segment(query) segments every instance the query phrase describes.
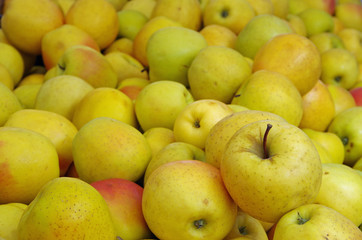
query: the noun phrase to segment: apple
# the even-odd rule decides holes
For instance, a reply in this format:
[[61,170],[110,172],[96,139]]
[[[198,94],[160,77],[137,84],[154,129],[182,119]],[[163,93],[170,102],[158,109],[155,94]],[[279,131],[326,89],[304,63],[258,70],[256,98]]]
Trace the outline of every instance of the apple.
[[163,80],[169,80],[179,82],[187,86],[189,85],[187,77],[187,72],[191,63],[201,49],[205,48],[208,45],[205,39],[199,32],[183,27],[167,27],[156,31],[148,41],[146,53],[149,65],[149,78],[151,82]]
[[152,12],[151,18],[159,16],[164,16],[169,18],[180,23],[184,27],[197,31],[200,29],[202,20],[201,6],[199,1],[191,0],[180,0],[176,1],[172,0],[157,0]]
[[0,143],[1,141],[0,154],[2,157],[0,160],[0,173],[2,177],[0,181],[0,204],[15,202],[27,204],[33,200],[43,185],[52,179],[59,177],[59,162],[56,148],[49,138],[37,132],[25,128],[5,127],[0,127]]
[[253,68],[253,72],[264,69],[277,72],[282,74],[289,78],[294,83],[301,95],[303,95],[313,88],[320,76],[321,72],[321,62],[320,53],[312,41],[305,37],[294,33],[289,33],[276,36],[269,41],[259,50],[254,59]]
[[0,237],[7,240],[17,240],[17,226],[24,211],[24,210],[27,206],[26,204],[18,203],[8,203],[6,204],[0,204]]
[[271,112],[280,116],[290,123],[296,126],[300,124],[303,114],[302,98],[296,86],[285,76],[277,72],[266,70],[260,70],[253,73],[236,92],[231,102],[233,104],[238,104],[246,107],[250,109]]
[[286,17],[286,19],[288,22],[293,31],[298,34],[305,37],[307,36],[307,32],[306,27],[303,21],[300,16],[295,14],[291,14],[289,13]]
[[233,49],[234,48],[237,37],[237,35],[227,27],[216,24],[212,24],[204,27],[199,31],[204,37],[207,42],[208,46],[223,46],[228,47]]
[[344,44],[342,40],[337,34],[329,32],[321,32],[323,33],[315,34],[309,37],[310,40],[315,44],[318,49],[320,53],[322,53],[330,49],[336,48],[340,48],[345,49],[345,48]]
[[47,111],[32,109],[24,109],[16,112],[11,115],[10,116],[4,125],[6,127],[11,127],[22,128],[34,131],[39,133],[45,136],[53,143],[58,155],[59,165],[60,170],[59,175],[62,176],[65,174],[69,166],[73,162],[72,149],[72,142],[74,137],[78,130],[76,128],[71,121],[59,114]]
[[10,91],[14,90],[14,81],[12,77],[6,67],[1,63],[0,64],[0,82],[6,86]]
[[308,92],[302,97],[303,115],[299,125],[300,128],[308,128],[321,131],[325,131],[333,119],[335,115],[335,104],[331,95],[326,85],[320,80],[318,80],[315,86]]
[[30,73],[22,78],[20,82],[18,83],[17,87],[25,85],[34,84],[41,84],[45,81],[44,80],[45,73]]
[[347,218],[333,209],[320,204],[306,204],[292,210],[281,217],[275,227],[273,234],[269,239],[274,240],[284,240],[293,239],[297,240],[312,239],[360,239],[362,236],[362,232]]
[[118,38],[123,37],[133,40],[139,31],[143,26],[149,19],[142,13],[136,10],[129,10],[125,9],[127,10],[121,10],[117,12],[118,19],[119,23],[119,27]]
[[90,183],[96,181],[103,180],[109,178],[122,178],[132,181],[136,181],[142,177],[150,160],[152,152],[144,136],[135,128],[121,121],[107,117],[99,117],[92,120],[86,124],[78,131],[73,140],[72,152],[74,164],[80,179]]
[[362,171],[362,156],[361,158],[357,160],[353,166],[353,169],[357,170]]
[[332,32],[336,34],[337,34],[346,27],[343,26],[343,24],[340,19],[339,19],[334,15],[332,16],[334,23],[334,27]]
[[356,106],[362,106],[362,87],[358,87],[358,88],[351,89],[350,92],[354,99],[356,103]]
[[108,0],[114,7],[116,10],[117,11],[121,11],[123,7],[128,1],[129,0]]
[[318,152],[321,163],[329,163],[333,162],[332,157],[328,152],[326,148],[320,144],[320,143],[313,139],[311,139],[314,145]]
[[95,40],[85,31],[73,25],[65,24],[45,34],[41,41],[41,54],[44,65],[46,68],[48,70],[56,65],[63,54],[68,47],[76,45],[84,45],[92,48],[99,52],[99,47]]
[[100,49],[102,50],[109,46],[117,37],[119,29],[119,23],[116,9],[114,7],[108,0],[94,0],[90,2],[86,0],[76,0],[65,16],[65,23],[74,25],[88,33],[97,43]]
[[356,29],[352,28],[345,28],[340,31],[337,34],[342,40],[346,49],[352,53],[356,56],[357,60],[361,65],[362,62],[362,46],[360,42],[362,41],[362,32]]
[[24,62],[21,53],[13,46],[12,45],[0,42],[0,64],[7,70],[10,75],[13,82],[13,86],[16,86],[20,81],[23,77],[24,71]]
[[327,153],[333,163],[337,163],[342,164],[344,160],[344,146],[341,140],[335,133],[324,131],[319,131],[307,128],[302,128],[303,131],[313,140],[323,147],[323,148]]
[[256,14],[254,9],[248,0],[219,0],[215,1],[210,1],[206,6],[203,12],[203,22],[205,26],[212,24],[216,24],[227,27],[231,30],[236,34],[239,34],[246,25]]
[[275,36],[280,34],[287,33],[294,33],[287,21],[274,15],[270,14],[262,14],[251,19],[246,25],[243,29],[238,35],[235,46],[235,49],[241,53],[242,55],[253,59],[260,48],[269,40]]
[[2,83],[0,81],[0,127],[3,126],[11,114],[19,110],[23,109],[23,107],[20,102],[16,95],[6,86]]
[[40,83],[38,84],[27,84],[16,87],[13,91],[13,92],[16,96],[23,107],[23,108],[28,109],[34,109],[35,107],[35,102],[39,91],[42,86],[42,84]]
[[322,68],[321,79],[324,83],[329,84],[333,84],[341,86],[347,89],[349,89],[354,86],[358,79],[359,69],[358,63],[356,57],[352,53],[345,49],[340,49],[334,48],[336,49],[331,49],[326,51],[321,54],[321,58]]
[[268,238],[263,226],[260,221],[252,217],[239,209],[238,212],[235,222],[235,223],[232,229],[224,239],[227,240],[245,240],[249,239],[268,240]]
[[54,2],[60,7],[64,15],[65,16],[69,9],[73,4],[76,1],[74,0],[51,0]]
[[316,199],[315,202],[332,208],[342,214],[353,222],[358,228],[362,223],[362,206],[360,203],[360,198],[362,194],[362,179],[360,175],[351,167],[344,164],[328,163],[323,163],[322,166],[323,170],[323,174],[321,187]]
[[335,15],[338,19],[340,19],[343,24],[346,28],[353,28],[362,31],[362,5],[360,4],[354,3],[348,2],[350,3],[345,3],[339,4],[336,6]]
[[133,56],[133,40],[123,37],[117,39],[102,52],[105,54],[115,51],[118,51],[123,52],[131,56]]
[[195,100],[204,99],[214,99],[226,103],[230,103],[235,93],[251,74],[251,68],[245,57],[235,50],[224,46],[208,46],[203,49],[196,55],[189,68],[187,75],[191,93]]
[[285,19],[288,14],[289,10],[289,0],[271,0],[273,7],[273,13],[274,15],[283,19]]
[[344,164],[351,166],[362,156],[362,125],[360,124],[362,120],[362,107],[356,106],[357,107],[352,107],[343,111],[336,116],[333,120],[328,128],[328,132],[332,132],[339,136],[342,141],[344,145],[345,153]]
[[228,142],[235,132],[245,125],[255,121],[262,120],[266,120],[271,119],[281,121],[286,121],[281,117],[273,113],[255,110],[244,110],[246,111],[237,112],[225,117],[216,123],[211,129],[206,139],[205,144],[205,161],[213,165],[218,168],[220,167],[220,162],[223,157],[224,150]]
[[333,99],[335,107],[335,115],[337,115],[344,110],[352,107],[356,106],[355,100],[354,99],[351,93],[346,89],[341,86],[336,85],[332,84],[326,84],[329,91]]
[[133,0],[131,1],[127,1],[122,8],[122,10],[127,10],[131,9],[132,10],[136,10],[142,12],[146,17],[151,18],[152,13],[154,8],[156,4],[156,0]]
[[188,105],[194,101],[193,97],[191,94],[183,84],[177,82],[165,80],[166,81],[159,81],[148,84],[140,91],[134,103],[135,113],[140,126],[144,132],[151,128],[158,127],[163,127],[173,129],[177,115]]
[[174,134],[172,130],[168,128],[162,127],[155,127],[149,129],[143,133],[143,134],[147,141],[150,147],[152,152],[152,156],[154,156],[162,149],[169,144],[175,142]]
[[[146,51],[147,45],[150,38],[156,31],[166,27],[177,26],[181,27],[182,26],[179,22],[172,20],[167,17],[163,16],[160,16],[149,19],[139,31],[137,35],[135,37],[133,41],[133,55],[138,61],[142,63],[142,65],[147,66],[149,65],[147,56]],[[139,1],[144,1],[142,0],[136,0]],[[131,1],[129,2],[135,2],[133,1],[135,0]],[[146,0],[149,1],[151,0]]]
[[119,90],[112,88],[102,87],[104,88],[97,88],[90,91],[83,97],[75,107],[73,112],[72,121],[77,128],[78,129],[82,128],[84,125],[93,119],[100,117],[109,117],[123,122],[124,123],[137,128],[138,125],[134,108],[134,104],[130,98]]
[[162,165],[170,162],[186,160],[194,160],[205,161],[205,152],[201,149],[193,145],[183,142],[171,142],[158,151],[151,159],[146,169],[144,176],[144,185],[147,181],[152,172]]
[[306,8],[308,9],[301,11],[298,15],[303,21],[306,27],[307,35],[308,37],[313,35],[316,34],[327,32],[332,32],[334,26],[334,22],[332,18],[332,15],[323,10],[318,9],[314,8]]
[[134,103],[136,99],[141,90],[150,83],[148,79],[141,78],[137,77],[130,77],[132,78],[127,78],[122,80],[117,86],[117,89],[126,94]]
[[229,140],[220,163],[220,169],[223,180],[229,193],[241,210],[259,220],[267,222],[275,222],[286,213],[300,206],[314,201],[319,191],[322,178],[322,167],[318,152],[309,137],[299,128],[287,122],[272,120],[259,120],[246,125],[240,128]]
[[247,107],[235,104],[227,104],[229,108],[230,107],[233,111],[234,112],[239,112],[247,110],[251,110],[247,108]]
[[248,0],[249,3],[253,8],[255,12],[255,15],[272,14],[273,14],[274,10],[273,4],[271,0]]
[[98,181],[96,181],[90,184],[102,195],[110,210],[111,217],[115,227],[116,234],[123,239],[143,239],[153,237],[144,219],[142,211],[142,202],[143,188],[137,184],[131,181],[119,178],[112,178]]
[[211,165],[200,161],[190,160],[183,160],[164,164],[156,169],[149,177],[144,188],[142,203],[143,214],[150,229],[159,239],[187,239],[191,240],[202,239],[223,239],[230,231],[235,221],[237,213],[237,206],[231,198],[225,187],[219,170]]
[[64,24],[64,18],[62,10],[55,2],[47,0],[35,0],[31,1],[23,0],[14,0],[10,1],[7,1],[6,7],[6,11],[4,11],[1,21],[1,26],[8,41],[17,49],[28,54],[37,55],[41,54],[41,39],[46,33]]
[[219,121],[225,117],[233,113],[233,111],[224,103],[220,101],[212,99],[200,99],[202,100],[197,100],[190,104],[185,107],[182,111],[178,113],[173,128],[175,139],[177,141],[185,142],[193,145],[202,149],[204,149],[206,139],[212,127]]
[[290,0],[289,3],[289,12],[293,14],[297,14],[309,8],[323,10],[332,15],[334,14],[336,5],[336,0]]
[[109,62],[103,54],[87,46],[81,45],[75,45],[67,48],[61,58],[60,58],[56,67],[55,74],[58,75],[71,75],[76,76],[81,78],[87,82],[91,85],[96,88],[101,87],[110,87],[114,88],[117,84],[117,74]]

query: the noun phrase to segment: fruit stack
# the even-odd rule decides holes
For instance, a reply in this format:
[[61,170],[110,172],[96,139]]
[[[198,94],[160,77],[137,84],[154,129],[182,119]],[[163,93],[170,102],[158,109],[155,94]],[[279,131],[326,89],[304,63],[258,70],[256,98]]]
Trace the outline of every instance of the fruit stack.
[[298,239],[362,240],[362,5],[360,0],[3,0],[1,4],[0,53],[0,240],[67,240],[74,239],[129,240],[150,239],[173,240],[225,240],[229,239],[282,240]]

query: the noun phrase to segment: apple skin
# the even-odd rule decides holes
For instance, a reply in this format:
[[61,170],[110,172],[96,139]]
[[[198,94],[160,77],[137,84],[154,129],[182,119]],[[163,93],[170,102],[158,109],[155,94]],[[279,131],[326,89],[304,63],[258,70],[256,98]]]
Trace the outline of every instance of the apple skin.
[[2,106],[0,109],[0,126],[3,126],[5,122],[6,122],[10,115],[19,110],[23,109],[23,107],[21,103],[17,97],[12,90],[10,90],[7,86],[0,82],[0,105]]
[[172,130],[168,128],[160,127],[154,127],[156,128],[151,128],[144,132],[143,134],[147,141],[152,151],[152,156],[154,156],[161,150],[166,146],[171,143],[175,142],[174,134]]
[[354,99],[356,104],[356,106],[362,106],[362,87],[357,87],[359,88],[351,89],[350,92]]
[[357,105],[356,104],[353,97],[350,92],[346,89],[340,86],[332,84],[326,84],[329,91],[333,99],[335,106],[335,115],[337,115],[344,110],[348,109],[349,108],[354,107]]
[[362,40],[362,31],[352,28],[343,28],[342,30],[337,33],[337,34],[342,40],[346,49],[355,55],[360,65],[362,62],[362,46],[360,43]]
[[13,46],[13,45],[1,42],[0,43],[0,63],[7,71],[10,75],[13,82],[12,81],[12,86],[16,86],[20,81],[23,77],[25,70],[24,62],[20,51]]
[[190,240],[203,239],[217,240],[222,239],[226,236],[231,229],[235,221],[237,213],[237,207],[235,203],[231,198],[224,185],[219,170],[211,165],[200,161],[190,160],[183,160],[164,164],[156,169],[149,177],[147,182],[144,187],[142,202],[142,207],[144,216],[147,223],[152,232],[160,239],[186,239]]
[[353,28],[362,31],[362,6],[361,4],[351,3],[343,3],[337,5],[336,8],[335,16],[340,19],[343,24],[346,28]]
[[308,37],[317,34],[325,32],[332,32],[334,26],[334,22],[331,14],[327,13],[326,11],[314,8],[307,8],[307,9],[298,14],[298,15],[303,21],[306,27],[307,35]]
[[16,240],[18,239],[17,234],[17,226],[24,211],[24,210],[27,206],[26,204],[18,203],[9,203],[5,204],[0,204],[0,234],[1,238],[8,240]]
[[138,11],[134,10],[121,10],[117,12],[117,15],[119,23],[119,27],[118,38],[124,37],[133,40],[139,31],[143,26],[149,19],[142,13]]
[[[259,220],[272,223],[277,221],[281,216],[293,209],[304,204],[311,203],[315,200],[321,185],[322,175],[322,167],[318,152],[309,137],[299,128],[291,124],[285,122],[272,120],[260,120],[246,125],[239,129],[230,139],[224,151],[224,154],[220,164],[220,169],[224,183],[230,194],[241,210]],[[267,136],[268,137],[264,137],[268,124],[272,124]],[[264,139],[267,139],[266,144]]]
[[102,195],[110,210],[110,212],[115,228],[116,234],[123,239],[136,239],[151,238],[152,234],[147,225],[144,219],[142,211],[142,202],[143,188],[137,184],[131,181],[119,178],[112,178],[98,181],[96,181],[90,184]]
[[293,239],[297,240],[314,239],[328,239],[332,240],[349,239],[362,239],[362,232],[354,225],[352,221],[333,209],[320,204],[306,204],[294,209],[282,216],[276,224],[273,232],[268,235],[270,240],[288,240]]
[[316,34],[308,38],[315,44],[321,54],[327,50],[334,48],[339,48],[346,49],[342,40],[337,34],[328,32],[324,32],[322,33]]

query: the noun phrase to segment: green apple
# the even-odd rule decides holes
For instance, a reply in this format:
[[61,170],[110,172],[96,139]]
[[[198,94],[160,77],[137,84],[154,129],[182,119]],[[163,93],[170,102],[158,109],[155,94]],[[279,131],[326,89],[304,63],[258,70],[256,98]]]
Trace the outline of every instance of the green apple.
[[204,99],[213,99],[221,101],[225,103],[230,103],[236,91],[251,74],[251,68],[245,57],[235,50],[227,47],[219,46],[208,46],[200,51],[192,62],[188,71],[188,79],[191,93],[195,100]]
[[147,141],[152,151],[152,156],[154,156],[162,149],[169,144],[175,142],[174,134],[172,130],[168,128],[160,127],[155,127],[149,129],[143,133],[143,134]]
[[188,143],[193,145],[199,148],[204,149],[206,139],[212,127],[219,121],[225,117],[233,113],[233,110],[224,103],[220,101],[212,99],[203,99],[201,100],[197,100],[192,103],[188,105],[180,112],[178,114],[174,123],[173,131],[174,131],[175,140]]
[[305,25],[308,37],[317,34],[325,32],[332,32],[332,31],[334,27],[334,22],[331,14],[327,13],[326,11],[314,8],[306,8],[308,9],[301,11],[298,15],[303,21]]
[[330,49],[336,48],[340,48],[345,49],[344,44],[342,40],[337,34],[328,32],[324,32],[316,34],[315,34],[309,37],[310,40],[315,44],[318,49],[320,53],[322,53]]
[[361,171],[362,171],[362,157],[358,159],[353,166],[353,170],[354,169]]
[[142,12],[134,10],[129,10],[125,9],[127,10],[121,10],[117,12],[118,19],[119,23],[119,27],[118,38],[123,37],[133,40],[139,31],[148,20],[148,16],[147,18]]
[[167,163],[157,168],[149,177],[144,188],[142,203],[143,214],[148,225],[152,232],[160,239],[186,239],[190,240],[205,239],[222,239],[226,236],[233,226],[237,213],[237,207],[235,203],[231,198],[225,187],[219,170],[211,165],[200,161],[190,160],[184,160]]
[[40,84],[28,84],[16,87],[13,92],[16,96],[24,108],[28,109],[32,109],[35,108],[35,104],[37,96],[39,91],[42,86],[42,83],[38,83]]
[[362,207],[361,203],[362,189],[362,177],[351,167],[344,164],[328,163],[323,163],[322,166],[323,170],[323,174],[321,187],[316,199],[315,202],[332,208],[342,214],[353,222],[356,226],[360,226],[362,223]]
[[149,77],[150,81],[169,80],[179,82],[187,86],[188,86],[187,72],[192,61],[201,49],[207,46],[207,43],[205,39],[199,32],[183,27],[165,27],[154,32],[148,41],[146,51],[149,67]]
[[268,239],[273,240],[288,240],[293,239],[297,240],[314,239],[362,239],[362,232],[354,225],[352,221],[333,209],[320,204],[306,204],[294,209],[282,216],[276,225],[273,236]]
[[70,75],[61,75],[52,78],[46,81],[41,85],[34,102],[34,109],[44,110],[60,114],[70,120],[72,119],[75,109],[75,108],[83,98],[87,94],[95,88],[82,79],[78,77]]
[[287,33],[292,33],[293,31],[287,21],[274,15],[270,14],[263,14],[253,17],[238,35],[235,45],[235,49],[241,53],[242,55],[253,59],[260,48],[269,40],[275,36],[280,34]]
[[205,161],[213,165],[218,168],[220,167],[220,162],[223,157],[224,150],[229,140],[237,130],[249,123],[260,120],[266,120],[271,119],[281,121],[286,121],[281,117],[273,113],[255,110],[247,110],[245,111],[237,112],[230,115],[224,118],[217,122],[208,135],[205,142]]
[[0,126],[3,126],[11,114],[21,109],[23,109],[23,107],[20,102],[16,95],[6,86],[2,83],[0,81]]
[[225,185],[231,196],[242,211],[261,221],[270,222],[275,222],[286,213],[300,206],[314,201],[319,191],[322,178],[322,165],[317,151],[310,138],[299,128],[291,124],[282,121],[270,120],[260,120],[246,125],[240,128],[230,139],[224,151],[223,157],[220,163],[220,169]]
[[302,36],[307,36],[307,32],[306,27],[303,21],[299,15],[295,14],[288,13],[288,14],[286,17],[286,19],[293,30],[296,33]]
[[123,239],[140,239],[151,238],[152,234],[147,225],[143,216],[142,209],[142,204],[143,188],[137,184],[131,181],[119,178],[112,178],[98,181],[96,181],[90,184],[102,195],[110,210],[110,212],[115,228],[116,234]]
[[362,47],[361,43],[362,39],[362,31],[352,28],[345,28],[340,31],[337,34],[342,40],[346,49],[351,52],[355,55],[359,63],[362,63]]
[[344,146],[341,140],[335,133],[318,131],[312,129],[306,128],[301,129],[313,140],[320,144],[326,151],[331,159],[333,163],[338,163],[342,164],[344,160]]
[[271,112],[280,116],[292,124],[298,126],[302,118],[303,113],[302,102],[302,98],[299,92],[293,83],[285,76],[279,73],[267,70],[260,70],[253,73],[246,81],[236,92],[232,100],[231,104],[239,104],[250,109]]
[[144,136],[135,128],[118,120],[107,117],[99,117],[92,120],[86,124],[79,130],[74,138],[72,148],[74,164],[79,175],[80,179],[90,183],[96,181],[103,180],[109,178],[122,178],[132,181],[136,181],[142,177],[151,158],[151,150]]
[[356,57],[352,53],[345,49],[340,49],[334,48],[336,49],[331,49],[326,51],[321,54],[321,58],[322,68],[321,79],[324,83],[329,84],[333,84],[341,86],[347,89],[349,89],[354,86],[358,79],[359,69],[358,63]]
[[62,56],[59,60],[57,64],[56,71],[56,75],[71,75],[76,76],[81,78],[87,82],[95,88],[100,87],[116,87],[117,83],[117,75],[111,64],[107,60],[104,55],[90,47],[82,45],[76,45],[70,47],[66,49]]
[[135,111],[137,119],[143,131],[146,131],[151,128],[158,127],[163,127],[173,129],[177,115],[188,105],[194,101],[193,97],[184,85],[178,82],[165,80],[151,83],[144,87],[138,95],[135,101]]
[[357,106],[345,110],[337,115],[332,121],[328,128],[328,132],[335,133],[342,141],[344,145],[345,153],[344,163],[351,166],[362,156],[362,124],[361,126],[362,118],[362,107]]
[[41,189],[36,197],[26,209],[20,220],[18,227],[18,232],[19,240],[28,239],[55,239],[63,240],[72,238],[79,239],[116,239],[116,235],[109,209],[102,195],[93,187],[80,179],[67,177],[60,177],[47,182]]
[[362,31],[362,6],[361,4],[353,3],[343,3],[337,5],[335,11],[335,16],[339,19],[340,19],[345,28],[353,28]]
[[0,207],[0,238],[8,240],[18,240],[17,231],[17,226],[24,211],[24,210],[27,206],[26,204],[18,203],[8,203],[6,204],[1,204]]
[[194,160],[205,161],[205,154],[203,150],[193,145],[183,142],[173,142],[168,144],[152,157],[146,169],[144,176],[144,185],[147,181],[152,172],[160,166],[166,163],[171,162],[185,160]]

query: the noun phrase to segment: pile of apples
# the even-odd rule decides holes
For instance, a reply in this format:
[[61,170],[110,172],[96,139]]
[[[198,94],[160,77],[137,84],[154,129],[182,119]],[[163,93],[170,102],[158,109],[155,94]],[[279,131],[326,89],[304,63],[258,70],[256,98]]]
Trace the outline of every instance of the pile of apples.
[[362,240],[362,4],[358,0],[22,0],[1,0],[0,59],[0,239],[13,240],[91,239],[116,240],[160,239],[181,240],[253,239],[257,240],[342,239]]

